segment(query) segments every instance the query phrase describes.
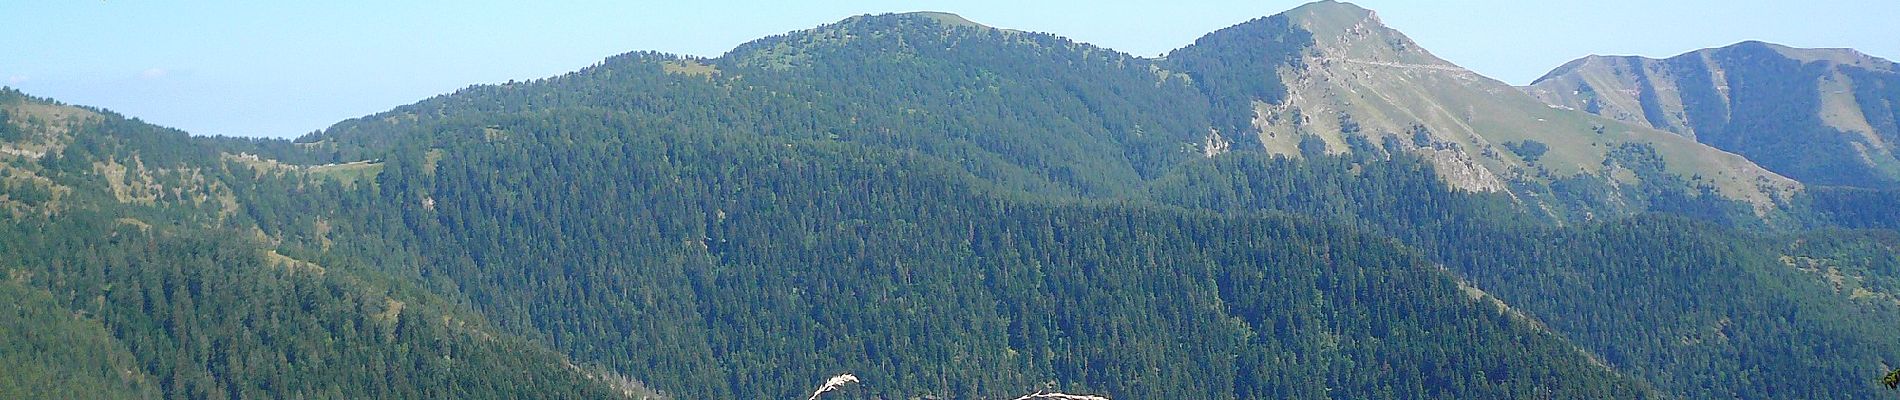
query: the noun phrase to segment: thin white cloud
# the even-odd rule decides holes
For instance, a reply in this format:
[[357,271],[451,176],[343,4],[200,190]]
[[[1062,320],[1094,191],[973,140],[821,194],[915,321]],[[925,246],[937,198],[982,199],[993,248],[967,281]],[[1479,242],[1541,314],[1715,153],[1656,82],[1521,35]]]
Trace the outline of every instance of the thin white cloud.
[[139,76],[142,79],[156,79],[165,77],[169,75],[171,71],[161,68],[150,68],[140,73]]
[[23,75],[12,75],[7,78],[6,82],[10,85],[15,85],[29,81],[30,77]]

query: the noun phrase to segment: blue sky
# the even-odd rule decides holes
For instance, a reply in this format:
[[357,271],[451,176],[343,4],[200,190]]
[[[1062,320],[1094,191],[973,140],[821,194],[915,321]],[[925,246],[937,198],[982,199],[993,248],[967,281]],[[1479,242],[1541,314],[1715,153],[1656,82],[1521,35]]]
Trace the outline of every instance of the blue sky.
[[[640,49],[714,57],[746,40],[815,26],[858,14],[925,10],[948,11],[993,26],[1052,33],[1138,55],[1152,56],[1189,43],[1206,32],[1299,6],[1303,1],[994,1],[648,1],[330,1],[310,2],[198,0],[162,1],[10,0],[0,4],[0,84],[73,104],[97,106],[202,135],[295,137],[343,119],[370,114],[471,85],[548,77],[584,67],[611,55]],[[1882,58],[1900,58],[1900,1],[1604,0],[1559,2],[1512,0],[1368,0],[1359,2],[1439,56],[1505,82],[1524,84],[1566,61],[1589,54],[1630,54],[1660,57],[1747,40],[1761,40],[1799,47],[1853,47]]]

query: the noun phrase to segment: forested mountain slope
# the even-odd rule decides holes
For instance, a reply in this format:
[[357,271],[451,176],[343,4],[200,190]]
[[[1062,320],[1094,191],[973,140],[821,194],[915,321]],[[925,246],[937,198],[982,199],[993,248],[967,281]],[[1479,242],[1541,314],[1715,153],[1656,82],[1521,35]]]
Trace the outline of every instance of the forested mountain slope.
[[[77,345],[45,345],[26,335],[7,354],[55,358],[47,373],[76,366],[124,389],[99,395],[232,396],[593,397],[640,388],[545,351],[546,342],[592,364],[636,374],[676,397],[794,397],[831,373],[852,372],[878,383],[866,391],[883,396],[999,397],[1050,387],[1136,397],[1306,397],[1353,392],[1364,396],[1521,397],[1540,393],[1622,397],[1653,395],[1646,386],[1596,363],[1562,339],[1461,290],[1457,279],[1392,242],[1310,221],[1267,216],[1229,217],[1156,205],[1051,203],[1010,194],[939,160],[815,139],[792,139],[589,123],[649,123],[651,118],[604,119],[568,110],[533,119],[494,115],[502,121],[464,135],[441,135],[427,147],[401,142],[374,171],[358,176],[220,151],[250,146],[241,140],[193,138],[119,117],[12,95],[9,110],[56,109],[74,117],[59,122],[23,117],[24,139],[9,146],[47,151],[10,162],[9,223],[0,239],[15,257],[9,285],[27,291],[21,304],[74,318],[67,340],[108,343],[96,354],[40,355]],[[27,397],[112,388],[76,384],[18,388]],[[1281,303],[1291,298],[1312,299],[1294,308]],[[644,73],[665,75],[662,62]]]
[[1891,284],[1897,276],[1891,231],[1824,231],[1766,236],[1709,221],[1683,218],[1681,213],[1639,215],[1601,224],[1555,227],[1539,221],[1501,194],[1476,194],[1454,190],[1436,181],[1425,160],[1317,157],[1302,160],[1226,157],[1199,164],[1157,181],[1151,190],[1157,200],[1208,210],[1270,210],[1317,216],[1394,237],[1587,349],[1620,370],[1640,376],[1667,392],[1689,398],[1823,398],[1875,396],[1875,387],[1866,384],[1897,352],[1888,330],[1900,315]]
[[[957,98],[969,98],[979,90],[956,86],[958,79],[916,79],[934,85],[951,81],[948,87],[896,91],[906,96],[881,95],[876,88],[923,84],[881,76],[883,72],[903,76],[940,76],[951,72],[977,75],[1000,68],[992,65],[999,56],[972,57],[959,49],[988,49],[999,45],[1035,49],[1020,33],[968,25],[936,26],[933,19],[915,15],[857,17],[834,25],[751,43],[720,59],[700,60],[645,54],[622,56],[587,71],[542,81],[498,87],[482,87],[417,105],[433,111],[398,110],[396,114],[341,125],[341,129],[382,129],[382,136],[418,141],[397,153],[421,158],[388,162],[426,166],[410,171],[439,171],[450,162],[485,162],[456,178],[403,175],[407,179],[418,179],[427,190],[392,203],[437,207],[431,213],[456,212],[463,216],[437,215],[434,219],[406,215],[403,220],[426,221],[453,218],[455,222],[418,236],[443,239],[475,232],[495,231],[436,246],[450,251],[439,256],[446,258],[473,258],[459,263],[472,272],[507,263],[532,265],[553,259],[578,266],[623,263],[622,256],[585,262],[597,256],[574,249],[639,247],[589,244],[583,241],[601,237],[624,238],[624,234],[603,235],[592,232],[676,232],[678,243],[704,242],[708,252],[718,253],[720,236],[715,228],[723,218],[758,209],[772,210],[765,215],[810,213],[812,208],[850,212],[893,207],[889,205],[847,205],[836,200],[790,200],[779,198],[809,188],[805,185],[788,183],[771,185],[768,189],[737,190],[769,180],[736,162],[745,157],[720,155],[705,163],[682,159],[683,154],[726,154],[742,143],[763,139],[792,149],[825,148],[877,154],[893,150],[919,165],[948,168],[933,175],[911,171],[882,174],[887,178],[836,183],[838,178],[806,177],[791,182],[810,182],[810,187],[870,188],[882,181],[919,179],[929,181],[951,179],[966,171],[973,187],[1010,193],[1022,188],[1031,193],[1058,194],[1060,198],[1075,196],[1138,199],[1177,205],[1242,216],[1263,210],[1294,212],[1401,239],[1462,274],[1485,278],[1478,286],[1515,285],[1534,288],[1547,283],[1529,277],[1592,274],[1597,265],[1630,265],[1623,273],[1642,274],[1642,268],[1676,268],[1644,293],[1692,293],[1696,296],[1655,298],[1650,305],[1724,304],[1708,315],[1710,319],[1669,320],[1669,308],[1651,307],[1655,314],[1639,313],[1640,318],[1605,320],[1571,320],[1569,314],[1537,318],[1562,318],[1569,335],[1593,335],[1585,345],[1595,352],[1635,352],[1644,356],[1615,359],[1618,367],[1644,372],[1645,378],[1667,383],[1680,393],[1712,394],[1702,384],[1732,387],[1745,398],[1748,390],[1770,384],[1737,380],[1767,370],[1779,375],[1771,384],[1783,388],[1818,381],[1835,382],[1812,389],[1815,394],[1866,393],[1856,379],[1879,368],[1841,353],[1839,359],[1754,365],[1733,357],[1791,348],[1789,340],[1846,340],[1862,355],[1893,354],[1872,330],[1822,331],[1808,336],[1764,335],[1728,345],[1749,347],[1744,351],[1728,347],[1659,345],[1681,339],[1668,332],[1687,332],[1726,318],[1763,332],[1801,332],[1802,326],[1792,321],[1759,319],[1771,310],[1760,301],[1813,303],[1797,309],[1804,313],[1824,311],[1830,307],[1862,307],[1808,282],[1806,276],[1770,275],[1773,282],[1798,282],[1793,289],[1755,288],[1753,274],[1773,274],[1786,268],[1760,253],[1720,253],[1712,259],[1672,258],[1666,263],[1632,261],[1619,258],[1673,253],[1670,247],[1651,247],[1629,254],[1600,254],[1593,250],[1625,240],[1588,226],[1579,231],[1543,229],[1537,206],[1505,194],[1468,193],[1444,186],[1429,161],[1408,153],[1355,152],[1348,156],[1328,156],[1323,152],[1313,153],[1302,161],[1266,158],[1258,151],[1233,150],[1208,152],[1209,147],[1182,147],[1192,151],[1170,163],[1142,164],[1122,150],[1077,152],[1076,148],[1119,148],[1128,137],[1074,133],[1075,124],[1027,128],[1015,124],[1064,122],[1096,116],[1081,106],[1059,118],[1044,118],[1023,122],[998,113],[1039,107],[1010,102],[1019,96],[995,97],[996,106],[961,110]],[[743,178],[720,178],[737,187],[687,209],[686,215],[699,214],[704,222],[690,218],[673,228],[648,228],[623,224],[678,219],[678,212],[645,211],[654,205],[605,207],[611,214],[581,214],[607,199],[561,200],[563,193],[603,193],[629,197],[630,182],[695,181],[663,174],[641,179],[590,178],[572,181],[568,171],[642,171],[655,169],[695,175],[741,173]],[[1604,301],[1630,293],[1616,292],[1616,282],[1597,282],[1612,288],[1586,295],[1552,296],[1514,287],[1492,289],[1526,299],[1543,295],[1538,310],[1556,313],[1612,312]],[[1648,191],[1653,209],[1703,217],[1729,218],[1750,215],[1746,207],[1726,202],[1702,202],[1695,192]],[[1611,155],[1643,177],[1667,176],[1665,157],[1646,146],[1629,146]],[[892,118],[875,114],[925,115],[934,111],[942,114],[930,123],[896,121],[872,130],[895,138],[853,134],[848,131],[825,132],[818,129]],[[1556,264],[1493,256],[1504,251],[1490,247],[1501,237],[1528,237],[1530,241],[1504,241],[1533,254],[1573,254],[1575,263]],[[805,233],[775,235],[806,236],[819,243],[831,237],[880,237],[894,234],[824,230],[835,223],[773,221],[761,226],[804,226]],[[737,106],[706,110],[705,105],[758,104],[752,97],[769,97],[774,93],[799,93],[791,99],[833,99],[838,105],[858,111],[827,115],[820,100],[758,107]],[[745,367],[701,359],[690,367],[645,369],[633,374],[655,380],[681,379],[656,377],[694,368],[713,374],[743,373]],[[505,313],[545,331],[549,325],[574,324],[552,314],[571,313],[573,308],[544,306],[545,310],[510,310]],[[789,392],[828,373],[815,371],[766,385],[740,385],[723,388],[709,382],[706,386],[743,393],[773,387]],[[535,243],[510,242],[527,234],[509,232],[522,223],[530,223],[532,232],[568,232],[548,244],[559,250],[521,252]],[[1042,91],[1033,98],[1077,99],[1076,104],[1092,104],[1085,82],[1113,82],[1106,77]],[[506,298],[508,292],[520,290],[496,284],[461,283],[456,286],[491,291],[477,298],[503,296],[495,306],[509,308],[532,307],[530,301]],[[798,167],[793,171],[824,171],[845,168],[830,162],[779,156],[780,162],[766,171]],[[1005,145],[1009,141],[1028,141],[1013,135],[1022,131],[1061,133],[1044,141],[1077,143],[1073,148]],[[1722,227],[1693,225],[1641,233],[1659,235],[1685,229],[1716,236],[1715,243],[1753,239],[1728,233]],[[672,344],[677,338],[603,338],[599,335],[578,335],[569,346],[602,346],[596,341],[642,340]],[[787,252],[784,245],[755,240],[723,249],[747,249],[746,254]],[[1082,170],[1110,173],[1116,178],[1088,180],[1113,184],[1086,185],[1061,173]],[[557,282],[568,278],[581,283],[595,280],[563,277],[507,278],[503,275],[487,282]],[[790,247],[793,254],[819,253],[789,266],[823,264],[822,253],[806,245]],[[485,211],[475,212],[447,210],[442,198],[483,199],[457,205]],[[729,203],[748,194],[770,197],[774,202],[750,206]],[[1709,359],[1714,368],[1695,368],[1671,360],[1689,357]],[[974,35],[939,53],[920,50],[939,48],[942,39]],[[634,167],[620,159],[658,160],[669,167]],[[830,91],[849,91],[881,100],[858,103]],[[677,297],[706,295],[703,287],[670,289]],[[1060,380],[1062,386],[1094,388],[1106,382]],[[905,61],[867,71],[853,68],[892,59]],[[601,290],[565,290],[542,288],[531,293],[597,293]],[[470,250],[494,245],[493,257],[465,255]],[[952,199],[941,192],[893,198]],[[1712,270],[1696,267],[1704,263],[1734,265],[1734,270]],[[876,158],[845,156],[845,165],[860,165]],[[699,193],[708,189],[665,189],[646,193]],[[784,150],[754,143],[755,151],[774,155]],[[925,236],[919,239],[955,248],[957,242]],[[423,123],[403,122],[412,115],[439,115]],[[503,172],[510,167],[538,169],[516,176]],[[867,230],[882,226],[877,219],[860,217],[865,225]],[[808,357],[813,347],[776,357]],[[939,379],[982,381],[987,378],[951,375]],[[633,213],[635,222],[622,222],[608,216]],[[1098,163],[1087,169],[1062,166],[1075,162]],[[624,316],[594,316],[586,318],[602,321],[622,320]],[[1540,273],[1515,271],[1528,261]],[[728,354],[735,349],[700,350],[703,354]],[[915,224],[937,218],[894,218]],[[1238,238],[1264,233],[1243,230],[1232,233]],[[559,185],[530,190],[518,190],[539,183]],[[475,109],[518,103],[520,108]],[[633,369],[657,361],[623,363]],[[1608,185],[1571,190],[1608,191]],[[1175,386],[1164,393],[1194,393]],[[952,219],[1009,220],[1005,218],[960,217]],[[1851,322],[1847,326],[1879,326],[1871,322]],[[1163,108],[1144,112],[1178,112],[1182,109]],[[786,121],[803,121],[811,127],[788,125]],[[1219,118],[1217,110],[1209,110],[1209,122]],[[1747,221],[1728,219],[1724,223],[1748,225]],[[1701,287],[1717,281],[1720,291]],[[604,274],[624,268],[598,267]],[[1003,44],[981,45],[983,37]],[[1086,65],[1085,58],[1062,65]],[[444,273],[468,279],[468,272]],[[736,347],[757,352],[757,344]],[[887,104],[914,104],[885,110]],[[705,335],[716,335],[727,329],[711,329]],[[631,350],[626,357],[649,357]],[[958,125],[962,121],[1002,121]],[[516,268],[484,273],[516,273]],[[1875,306],[1874,315],[1892,312]],[[1108,58],[1137,64],[1139,59]],[[890,365],[907,365],[918,361],[911,359]],[[1221,102],[1209,96],[1209,108]],[[678,150],[688,142],[694,151]],[[696,342],[666,346],[700,346]],[[1066,156],[1078,161],[1055,162]],[[681,365],[685,362],[667,362],[660,365]],[[1202,146],[1215,142],[1203,137]],[[985,171],[1012,170],[1008,174]],[[331,140],[318,136],[306,140]],[[1144,210],[1157,205],[1137,205]],[[588,144],[597,141],[621,144]],[[596,156],[600,161],[581,161]],[[1120,116],[1145,114],[1123,112]],[[1110,190],[1089,189],[1119,186]],[[1743,207],[1739,214],[1731,207]],[[1659,217],[1639,217],[1646,221]]]
[[[1162,59],[1143,59],[1050,35],[993,28],[940,12],[867,16],[751,42],[715,59],[632,52],[560,77],[470,88],[337,125],[295,141],[192,137],[99,110],[65,106],[9,91],[0,96],[0,250],[7,254],[0,330],[50,333],[0,337],[0,360],[27,371],[0,379],[0,397],[53,397],[804,398],[824,379],[847,372],[863,379],[838,398],[1008,398],[1044,390],[1136,398],[1859,398],[1880,395],[1872,380],[1900,358],[1889,328],[1900,321],[1892,208],[1862,207],[1877,196],[1790,195],[1795,186],[1736,157],[1667,133],[1525,102],[1529,96],[1432,58],[1360,8],[1328,1],[1217,32]],[[1527,133],[1474,116],[1570,126]],[[1340,97],[1376,89],[1388,103]],[[1446,103],[1489,111],[1446,114]],[[1788,225],[1825,230],[1754,232]],[[1470,185],[1488,172],[1499,186]]]
[[[986,180],[1029,191],[1110,196],[1128,192],[1169,166],[1203,153],[1198,144],[1207,133],[1205,99],[1181,76],[1161,69],[1154,62],[1050,35],[1003,30],[973,25],[941,25],[932,13],[856,17],[810,30],[765,38],[743,45],[718,59],[696,59],[649,53],[628,53],[575,73],[528,83],[476,88],[345,123],[300,140],[312,147],[340,147],[338,161],[353,160],[348,147],[379,144],[421,132],[481,128],[442,125],[457,118],[521,111],[582,110],[607,116],[630,115],[657,116],[646,124],[678,124],[681,129],[848,142],[874,147],[915,151],[954,161]],[[667,74],[649,74],[656,67]]]
[[[697,129],[699,122],[630,108],[618,115],[577,107],[465,115],[441,123],[468,129],[406,132],[377,181],[384,201],[350,213],[419,239],[421,280],[456,291],[495,320],[685,397],[792,398],[827,376],[847,371],[875,383],[864,390],[875,396],[1003,397],[1044,388],[1108,394],[1118,398],[1299,397],[1352,393],[1356,396],[1529,396],[1543,391],[1588,396],[1645,396],[1647,386],[1594,364],[1575,347],[1464,292],[1455,278],[1396,243],[1342,228],[1284,216],[1224,215],[1143,202],[1058,200],[1017,191],[970,173],[949,159],[838,140]],[[668,72],[675,59],[653,58],[616,65],[616,76],[684,86],[709,84],[702,78]],[[1456,365],[1492,365],[1485,373]]]
[[[1323,2],[1216,32],[1161,59],[1144,59],[1051,35],[993,28],[966,21],[943,24],[941,14],[920,13],[854,17],[833,24],[757,40],[711,60],[632,52],[571,74],[532,82],[480,87],[355,120],[298,140],[299,145],[332,154],[325,163],[367,159],[395,139],[460,115],[537,108],[584,108],[607,114],[638,110],[676,115],[706,130],[748,132],[781,137],[820,138],[915,152],[953,161],[983,179],[1030,192],[1099,197],[1124,195],[1181,163],[1229,152],[1264,152],[1298,157],[1306,152],[1338,154],[1358,149],[1373,154],[1406,153],[1432,160],[1446,181],[1463,190],[1506,191],[1559,219],[1585,220],[1658,208],[1705,207],[1712,203],[1736,203],[1764,216],[1784,207],[1799,186],[1739,157],[1662,132],[1626,125],[1584,113],[1552,109],[1514,89],[1439,60],[1412,45],[1392,51],[1387,43],[1410,43],[1401,34],[1379,25],[1369,11],[1344,3]],[[670,75],[658,80],[623,71],[659,61]],[[1417,60],[1432,67],[1359,71]],[[1334,100],[1353,93],[1378,93],[1384,99]],[[1375,85],[1384,89],[1345,88],[1326,85]]]
[[[317,217],[298,205],[346,202],[350,195],[332,179],[218,150],[251,147],[246,141],[193,138],[103,111],[66,106],[7,90],[0,93],[0,160],[0,270],[7,272],[0,293],[13,307],[1,315],[0,360],[6,360],[0,398],[175,398],[392,397],[515,398],[541,396],[602,398],[621,394],[596,370],[583,369],[544,347],[493,330],[483,319],[405,281],[391,278],[368,265],[399,254],[320,250],[316,242],[291,237],[272,218],[286,216],[308,222]],[[345,248],[375,247],[377,238],[339,236],[313,239]]]

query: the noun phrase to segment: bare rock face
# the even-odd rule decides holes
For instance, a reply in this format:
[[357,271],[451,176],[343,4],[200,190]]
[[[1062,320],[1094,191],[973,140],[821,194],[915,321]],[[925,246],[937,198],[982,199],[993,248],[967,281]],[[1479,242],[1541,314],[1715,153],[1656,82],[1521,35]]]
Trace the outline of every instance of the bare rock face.
[[1232,142],[1226,138],[1216,129],[1210,129],[1208,134],[1201,145],[1202,155],[1209,158],[1223,154],[1231,150]]

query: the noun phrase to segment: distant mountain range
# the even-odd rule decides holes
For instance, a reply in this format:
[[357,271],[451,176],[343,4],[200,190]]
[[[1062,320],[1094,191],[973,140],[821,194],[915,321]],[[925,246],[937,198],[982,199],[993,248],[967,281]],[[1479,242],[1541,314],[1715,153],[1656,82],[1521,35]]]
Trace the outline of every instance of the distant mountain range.
[[1900,161],[1895,157],[1893,141],[1900,140],[1900,76],[1893,63],[1849,49],[1800,49],[1752,41],[1721,48],[1700,50],[1665,59],[1591,56],[1568,63],[1535,82],[1524,90],[1554,105],[1666,130],[1714,147],[1748,157],[1764,167],[1809,184],[1891,189],[1900,182]]
[[[1118,398],[1867,398],[1886,395],[1874,380],[1900,362],[1900,196],[1895,196],[1896,89],[1893,63],[1847,50],[1805,50],[1752,42],[1660,60],[1593,56],[1564,65],[1528,87],[1513,87],[1439,59],[1361,7],[1327,0],[1219,30],[1158,58],[1137,57],[1053,35],[991,27],[945,12],[869,15],[749,42],[713,59],[635,51],[559,77],[469,88],[345,122],[295,140],[196,137],[101,110],[0,90],[0,255],[0,385],[0,398],[1011,398],[1058,391]],[[817,395],[811,392],[842,373],[855,379]]]

